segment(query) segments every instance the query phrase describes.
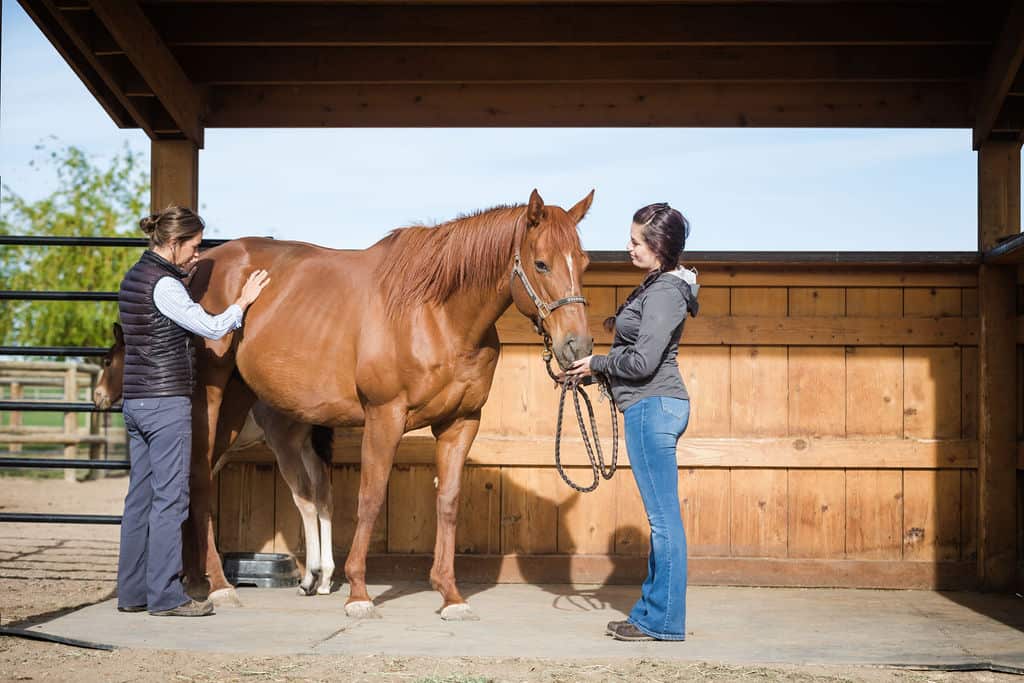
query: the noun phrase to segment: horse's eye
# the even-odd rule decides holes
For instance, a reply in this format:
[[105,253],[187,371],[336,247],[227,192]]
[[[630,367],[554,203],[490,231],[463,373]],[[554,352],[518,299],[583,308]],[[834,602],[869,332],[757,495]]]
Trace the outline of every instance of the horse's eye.
[[537,260],[534,265],[537,271],[541,273],[548,273],[549,269],[548,265],[544,261]]
[[103,368],[104,367],[110,367],[110,366],[112,362],[110,358],[104,357],[102,361]]

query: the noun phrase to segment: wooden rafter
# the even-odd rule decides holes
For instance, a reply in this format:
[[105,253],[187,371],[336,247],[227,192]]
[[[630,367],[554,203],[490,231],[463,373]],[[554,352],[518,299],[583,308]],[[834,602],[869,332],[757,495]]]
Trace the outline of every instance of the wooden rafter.
[[957,84],[934,83],[684,84],[464,84],[221,86],[210,89],[207,125],[217,127],[474,126],[589,126],[622,125],[683,126],[922,127],[969,127],[971,119],[966,89]]
[[776,82],[830,81],[897,82],[973,81],[984,67],[989,51],[981,45],[951,46],[703,46],[399,46],[350,47],[178,46],[174,50],[183,69],[196,84],[398,83],[559,82],[717,82],[770,80]]
[[136,3],[116,0],[90,0],[90,6],[174,121],[184,136],[201,148],[203,144],[202,107],[199,91],[186,76],[157,31]]
[[976,113],[973,136],[973,146],[975,150],[990,136],[1007,96],[1024,60],[1024,0],[1014,0],[1003,24],[1002,30],[993,48],[991,56],[975,107]]
[[21,0],[22,7],[56,48],[90,91],[119,127],[124,128],[136,126],[152,136],[152,129],[134,102],[125,95],[114,78],[92,51],[85,37],[65,11],[51,0]]
[[881,45],[925,45],[990,44],[992,40],[988,3],[945,4],[941,11],[929,11],[928,21],[922,21],[922,3],[909,2],[749,3],[742,2],[713,4],[639,3],[575,4],[563,1],[555,4],[515,3],[389,3],[385,4],[232,2],[228,3],[152,3],[145,9],[172,48],[181,45],[276,45],[280,46],[407,45],[608,45],[795,45],[806,44]]

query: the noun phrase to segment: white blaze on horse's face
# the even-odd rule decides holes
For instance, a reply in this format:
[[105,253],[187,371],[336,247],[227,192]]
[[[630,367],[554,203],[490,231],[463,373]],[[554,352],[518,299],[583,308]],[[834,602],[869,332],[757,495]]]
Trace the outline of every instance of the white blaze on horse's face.
[[545,206],[535,190],[527,208],[527,230],[520,247],[523,272],[537,299],[532,298],[523,283],[513,283],[512,295],[518,309],[529,318],[538,320],[552,340],[552,350],[560,366],[566,369],[573,361],[591,354],[593,346],[593,339],[588,326],[585,304],[580,300],[563,301],[567,298],[581,298],[582,273],[590,262],[579,241],[577,225],[589,207],[593,192],[567,212],[556,206]]

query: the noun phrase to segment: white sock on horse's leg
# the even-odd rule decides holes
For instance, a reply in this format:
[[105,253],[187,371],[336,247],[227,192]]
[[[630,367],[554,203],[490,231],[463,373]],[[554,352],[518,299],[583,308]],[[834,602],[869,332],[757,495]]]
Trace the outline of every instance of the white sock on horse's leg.
[[332,580],[335,567],[333,556],[332,537],[332,522],[329,512],[324,516],[320,516],[319,520],[320,524],[320,532],[321,574],[317,593],[321,595],[326,595],[330,593],[332,584]]
[[316,593],[316,580],[320,570],[321,560],[320,556],[319,535],[317,525],[317,514],[316,509],[312,502],[293,494],[293,500],[301,515],[305,539],[305,571],[298,590],[298,594],[308,596]]

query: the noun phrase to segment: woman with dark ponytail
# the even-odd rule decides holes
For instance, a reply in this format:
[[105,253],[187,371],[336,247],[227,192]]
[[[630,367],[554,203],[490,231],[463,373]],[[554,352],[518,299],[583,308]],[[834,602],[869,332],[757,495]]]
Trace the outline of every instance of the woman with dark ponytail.
[[687,218],[664,202],[642,207],[633,217],[628,250],[632,264],[646,271],[646,277],[604,325],[615,332],[612,347],[607,355],[593,355],[575,362],[566,374],[580,376],[599,374],[608,379],[615,402],[624,415],[626,443],[632,470],[651,526],[651,546],[646,577],[640,597],[626,620],[609,622],[607,632],[618,640],[685,640],[685,624],[687,567],[685,534],[680,513],[676,444],[689,423],[689,397],[677,364],[678,345],[686,317],[698,312],[696,272],[680,267],[679,259],[689,233]]
[[179,579],[182,569],[182,525],[188,516],[191,445],[191,401],[195,380],[195,357],[192,334],[215,340],[242,326],[244,312],[270,281],[266,271],[254,271],[243,286],[239,298],[218,316],[211,315],[192,299],[183,282],[197,259],[204,228],[203,220],[189,209],[173,206],[140,220],[140,227],[149,239],[149,247],[121,283],[118,301],[125,346],[123,414],[129,441],[131,469],[121,528],[118,570],[118,611],[127,612],[147,611],[156,616],[203,616],[214,613],[212,603],[192,601],[185,593]]

